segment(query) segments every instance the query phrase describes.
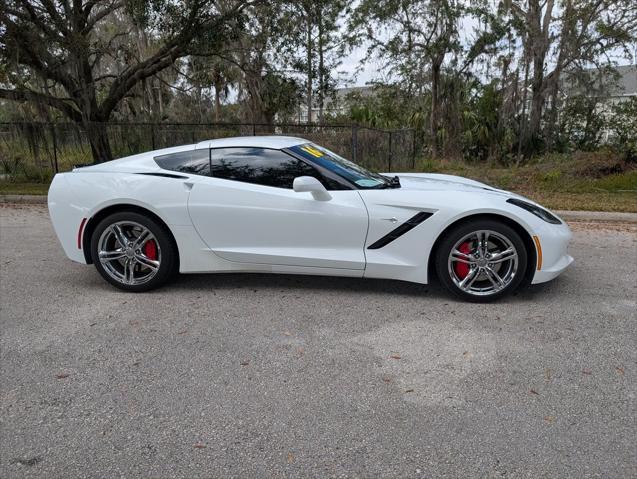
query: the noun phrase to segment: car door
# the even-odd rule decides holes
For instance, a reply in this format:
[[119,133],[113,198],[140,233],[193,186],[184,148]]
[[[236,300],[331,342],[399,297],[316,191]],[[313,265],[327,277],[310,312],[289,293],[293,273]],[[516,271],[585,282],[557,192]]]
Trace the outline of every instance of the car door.
[[297,193],[292,188],[293,178],[301,176],[314,176],[330,188],[329,179],[324,177],[311,165],[277,149],[235,147],[210,149],[210,175],[193,177],[188,210],[196,230],[211,250],[221,257],[236,262],[308,267],[336,268],[362,271],[365,267],[364,247],[368,225],[368,216],[364,203],[356,190],[332,190],[330,201],[318,201],[309,193]]

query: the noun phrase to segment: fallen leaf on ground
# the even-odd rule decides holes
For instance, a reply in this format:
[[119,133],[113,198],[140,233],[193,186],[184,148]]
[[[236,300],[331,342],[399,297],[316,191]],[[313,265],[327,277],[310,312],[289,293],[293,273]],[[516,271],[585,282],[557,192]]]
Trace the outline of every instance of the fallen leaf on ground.
[[206,448],[206,445],[201,443],[197,443],[192,446],[197,449],[201,449]]
[[63,379],[69,377],[69,374],[65,373],[60,373],[62,374],[58,374],[54,377],[57,379]]
[[555,421],[555,417],[553,416],[544,416],[544,421],[548,423],[554,423]]
[[539,395],[539,393],[533,389],[530,389],[529,391],[530,393],[535,395]]
[[286,336],[291,336],[292,334],[291,332],[286,330],[287,331],[285,331],[282,333]]
[[41,457],[37,456],[33,457],[24,459],[22,458],[15,459],[12,461],[23,466],[27,466],[30,467],[35,465],[41,461]]
[[616,370],[618,374],[619,374],[623,375],[625,371],[623,367],[615,367]]
[[414,392],[414,389],[409,389],[405,390],[405,393],[410,393]]
[[181,335],[182,335],[188,332],[188,330],[183,330],[181,331],[180,331],[176,334]]
[[240,363],[240,365],[245,366],[249,365],[250,361],[248,360],[242,360]]
[[387,376],[383,376],[382,379],[383,381],[387,383],[391,382],[391,377]]
[[293,453],[289,452],[287,456],[287,460],[288,464],[290,464],[294,461],[295,457]]
[[390,356],[391,359],[400,360],[401,358],[401,356],[397,354],[393,355]]
[[592,371],[588,369],[583,369],[582,372],[583,374],[590,375],[592,374]]

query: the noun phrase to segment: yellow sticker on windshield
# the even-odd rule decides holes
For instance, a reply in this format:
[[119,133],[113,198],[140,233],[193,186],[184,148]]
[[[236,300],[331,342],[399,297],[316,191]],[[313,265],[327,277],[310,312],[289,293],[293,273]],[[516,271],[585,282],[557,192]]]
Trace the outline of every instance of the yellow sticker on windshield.
[[301,149],[314,156],[318,158],[324,156],[322,152],[319,150],[308,145],[301,147]]

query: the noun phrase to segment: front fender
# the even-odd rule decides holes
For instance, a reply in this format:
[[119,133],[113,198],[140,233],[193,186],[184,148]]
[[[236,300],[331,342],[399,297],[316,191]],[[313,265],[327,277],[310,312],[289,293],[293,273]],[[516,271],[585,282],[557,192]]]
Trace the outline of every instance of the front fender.
[[[386,277],[427,284],[429,258],[436,242],[442,233],[453,224],[471,217],[485,214],[500,216],[516,223],[531,237],[537,233],[541,226],[542,220],[529,213],[506,202],[506,195],[485,193],[476,193],[469,191],[410,191],[390,190],[366,190],[360,192],[367,206],[370,217],[369,230],[365,248],[367,263],[365,276],[379,278]],[[419,225],[380,249],[369,249],[369,246],[421,211],[434,213]],[[397,218],[395,224],[387,220]]]

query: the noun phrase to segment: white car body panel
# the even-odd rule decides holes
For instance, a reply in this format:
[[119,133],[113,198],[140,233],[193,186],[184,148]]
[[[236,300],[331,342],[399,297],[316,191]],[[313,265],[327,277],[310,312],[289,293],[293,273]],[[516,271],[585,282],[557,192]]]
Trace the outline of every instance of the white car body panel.
[[[316,201],[310,193],[202,176],[178,173],[161,169],[152,158],[165,154],[211,147],[248,146],[279,149],[306,143],[305,139],[286,137],[261,137],[257,136],[214,140],[145,153],[56,175],[49,191],[48,203],[53,226],[67,256],[74,261],[86,263],[83,242],[78,246],[78,236],[83,237],[82,224],[106,208],[118,205],[131,205],[148,210],[161,219],[172,232],[178,247],[181,273],[238,271],[309,274],[396,279],[427,284],[429,257],[433,246],[444,230],[460,219],[479,214],[489,214],[507,218],[541,241],[542,264],[540,269],[535,268],[532,283],[549,281],[562,272],[573,260],[566,251],[572,234],[564,222],[560,225],[550,224],[521,208],[505,201],[518,195],[489,187],[476,181],[448,175],[407,173],[398,175],[403,187],[395,189],[330,191],[331,201]],[[416,227],[379,249],[368,249],[372,244],[421,211],[433,214]]]
[[315,201],[309,193],[299,193],[286,189],[244,183],[216,178],[199,177],[193,180],[193,185],[188,202],[188,211],[198,233],[211,250],[224,259],[239,262],[361,270],[365,269],[365,255],[362,247],[367,233],[368,219],[364,203],[356,190],[331,192],[331,201]]

